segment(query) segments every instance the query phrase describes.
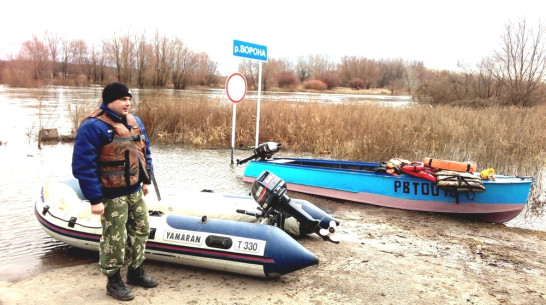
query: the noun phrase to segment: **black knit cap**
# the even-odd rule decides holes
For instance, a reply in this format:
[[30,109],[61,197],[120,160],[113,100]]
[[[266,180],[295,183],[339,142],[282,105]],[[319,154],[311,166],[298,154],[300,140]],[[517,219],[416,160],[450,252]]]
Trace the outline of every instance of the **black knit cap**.
[[131,97],[132,99],[132,95],[129,88],[125,85],[116,81],[105,86],[102,93],[102,99],[104,104],[106,105],[118,99],[126,97]]

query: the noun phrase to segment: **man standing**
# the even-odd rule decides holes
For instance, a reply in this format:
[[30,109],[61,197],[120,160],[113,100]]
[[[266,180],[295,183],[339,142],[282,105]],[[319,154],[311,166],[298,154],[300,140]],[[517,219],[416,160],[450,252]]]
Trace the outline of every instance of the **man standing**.
[[124,264],[128,266],[127,275],[127,283],[148,288],[157,286],[157,281],[152,277],[146,275],[141,265],[144,260],[145,245],[150,231],[147,208],[143,196],[148,195],[148,187],[151,182],[150,174],[153,169],[149,146],[149,141],[143,124],[139,117],[129,114],[132,96],[128,87],[121,83],[114,81],[103,88],[101,106],[87,117],[78,129],[74,147],[72,165],[73,175],[78,179],[83,195],[91,202],[91,213],[101,215],[102,235],[100,242],[100,266],[102,273],[108,277],[106,289],[108,295],[120,300],[133,300],[134,293],[124,284],[120,274],[120,269]]

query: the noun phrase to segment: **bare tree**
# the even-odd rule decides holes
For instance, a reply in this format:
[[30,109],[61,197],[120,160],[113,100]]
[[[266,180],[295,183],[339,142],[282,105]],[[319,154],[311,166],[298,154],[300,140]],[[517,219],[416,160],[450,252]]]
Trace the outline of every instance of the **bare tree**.
[[341,80],[343,84],[347,84],[352,80],[356,79],[360,79],[358,71],[359,61],[355,56],[350,57],[346,56],[344,56],[341,60],[339,65],[338,66],[338,71],[341,78]]
[[278,59],[270,58],[267,62],[263,63],[262,70],[262,90],[267,90],[272,87],[279,85],[276,83],[277,75],[284,71],[291,70],[291,64],[285,59]]
[[484,58],[478,65],[478,70],[475,74],[476,76],[476,80],[473,88],[479,98],[485,99],[489,99],[499,92],[500,85],[499,80],[495,78],[493,71],[495,65],[491,58]]
[[46,31],[45,37],[47,44],[49,52],[50,58],[51,64],[50,62],[52,74],[53,79],[54,78],[58,78],[59,73],[58,69],[57,58],[59,54],[59,50],[61,42],[61,38],[57,35]]
[[202,52],[195,55],[196,63],[196,67],[195,78],[194,82],[202,86],[213,85],[217,83],[217,64],[211,60],[209,56],[206,53]]
[[189,50],[186,46],[180,39],[176,38],[172,43],[172,57],[171,76],[173,84],[175,89],[184,89],[190,84],[191,80],[191,76],[196,66],[196,61],[194,53]]
[[30,63],[30,67],[32,70],[33,79],[36,81],[40,81],[45,80],[49,77],[48,60],[48,54],[49,54],[47,46],[39,39],[34,35],[32,40],[25,41],[19,53],[19,59]]
[[95,83],[99,83],[103,81],[104,75],[104,61],[102,53],[92,44],[89,54],[89,59],[87,65],[87,79]]
[[132,77],[132,72],[135,67],[135,42],[133,38],[130,34],[126,34],[120,38],[121,46],[121,61],[122,65],[121,70],[121,77],[119,74],[118,77],[119,81],[129,83],[131,83]]
[[159,87],[163,87],[166,85],[167,81],[170,71],[170,65],[169,58],[172,57],[169,53],[170,52],[169,47],[170,43],[169,39],[165,35],[161,36],[157,30],[152,44],[153,52],[153,71],[152,82],[154,86]]
[[103,40],[103,48],[104,52],[111,62],[115,67],[118,81],[120,81],[121,69],[122,69],[121,48],[121,42],[119,37],[115,34],[108,40]]
[[395,90],[401,87],[402,83],[403,76],[405,72],[406,68],[404,64],[403,59],[399,58],[397,59],[392,59],[386,60],[382,62],[382,78],[379,86],[388,88],[391,92],[392,95]]
[[142,33],[141,36],[136,38],[136,58],[137,80],[137,86],[142,89],[146,83],[146,73],[149,69],[149,67],[151,60],[151,46],[146,42],[145,33]]
[[496,52],[494,56],[496,64],[493,73],[502,84],[501,100],[506,104],[521,106],[529,106],[544,99],[544,95],[541,91],[540,85],[544,80],[546,69],[546,52],[544,38],[544,28],[540,23],[535,31],[527,26],[527,21],[524,19],[516,25],[510,23],[506,25],[505,32],[502,38],[502,45],[501,50]]
[[309,58],[309,62],[310,72],[311,78],[317,77],[317,76],[326,72],[328,72],[335,71],[336,67],[336,65],[331,61],[327,55],[310,55]]
[[338,71],[341,78],[342,84],[347,85],[354,80],[360,79],[368,89],[376,86],[381,78],[381,75],[379,63],[373,60],[362,57],[359,58],[354,56],[350,57],[345,56],[341,60],[338,66]]
[[245,77],[247,81],[247,86],[256,90],[258,89],[258,81],[259,67],[259,63],[256,61],[248,59],[245,58],[239,65],[239,72],[243,74]]
[[79,39],[78,40],[74,40],[70,42],[69,47],[69,51],[71,55],[71,67],[70,71],[72,72],[71,74],[76,76],[80,74],[85,73],[84,72],[89,60],[88,49],[87,43],[83,40]]
[[414,61],[407,64],[405,71],[403,75],[403,81],[405,85],[408,94],[412,94],[416,90],[419,85],[420,79],[422,78],[421,76],[425,70],[424,63],[419,61]]
[[71,60],[70,43],[68,40],[62,39],[61,42],[61,73],[63,78],[66,79],[68,76],[68,65]]
[[116,68],[117,80],[121,82],[130,83],[131,81],[132,70],[134,66],[134,62],[135,44],[131,36],[128,34],[124,36],[118,36],[114,33],[111,39],[107,40],[103,42],[105,52],[109,57],[111,61]]
[[311,77],[311,73],[309,61],[305,57],[301,56],[297,57],[297,62],[294,69],[295,74],[298,78],[300,82],[303,82]]

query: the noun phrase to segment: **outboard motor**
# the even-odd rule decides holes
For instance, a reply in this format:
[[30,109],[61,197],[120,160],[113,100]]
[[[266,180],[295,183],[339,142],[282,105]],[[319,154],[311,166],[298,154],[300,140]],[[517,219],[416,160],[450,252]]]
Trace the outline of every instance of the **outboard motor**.
[[241,160],[241,161],[237,159],[237,165],[243,164],[251,160],[254,160],[258,158],[263,161],[264,160],[269,159],[276,153],[280,150],[282,145],[281,143],[271,142],[266,142],[257,146],[254,150],[254,154],[251,156],[245,159]]
[[338,222],[327,214],[323,212],[322,219],[316,219],[304,210],[301,206],[297,204],[286,195],[287,188],[285,181],[267,171],[263,171],[255,180],[252,186],[251,191],[252,196],[262,209],[263,213],[262,217],[279,217],[277,224],[282,226],[284,219],[287,215],[294,217],[306,231],[317,233],[323,240],[330,241],[336,243],[340,242],[333,235]]

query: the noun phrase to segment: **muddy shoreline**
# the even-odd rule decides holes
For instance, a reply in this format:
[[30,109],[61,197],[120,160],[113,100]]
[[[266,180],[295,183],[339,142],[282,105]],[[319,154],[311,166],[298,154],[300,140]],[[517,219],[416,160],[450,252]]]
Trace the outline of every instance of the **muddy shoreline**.
[[[319,266],[308,268],[274,279],[262,279],[149,261],[145,263],[147,272],[157,277],[161,284],[155,289],[132,288],[136,296],[133,304],[183,303],[188,304],[254,304],[258,298],[261,304],[527,304],[546,304],[546,232],[514,228],[498,225],[476,222],[434,214],[396,210],[346,202],[322,200],[318,204],[342,221],[337,233],[342,243],[335,245],[314,236],[298,240],[321,259]],[[105,278],[101,275],[96,262],[86,262],[80,265],[57,268],[23,280],[11,282],[0,281],[0,304],[58,304],[72,302],[110,304],[114,301],[105,294]]]

